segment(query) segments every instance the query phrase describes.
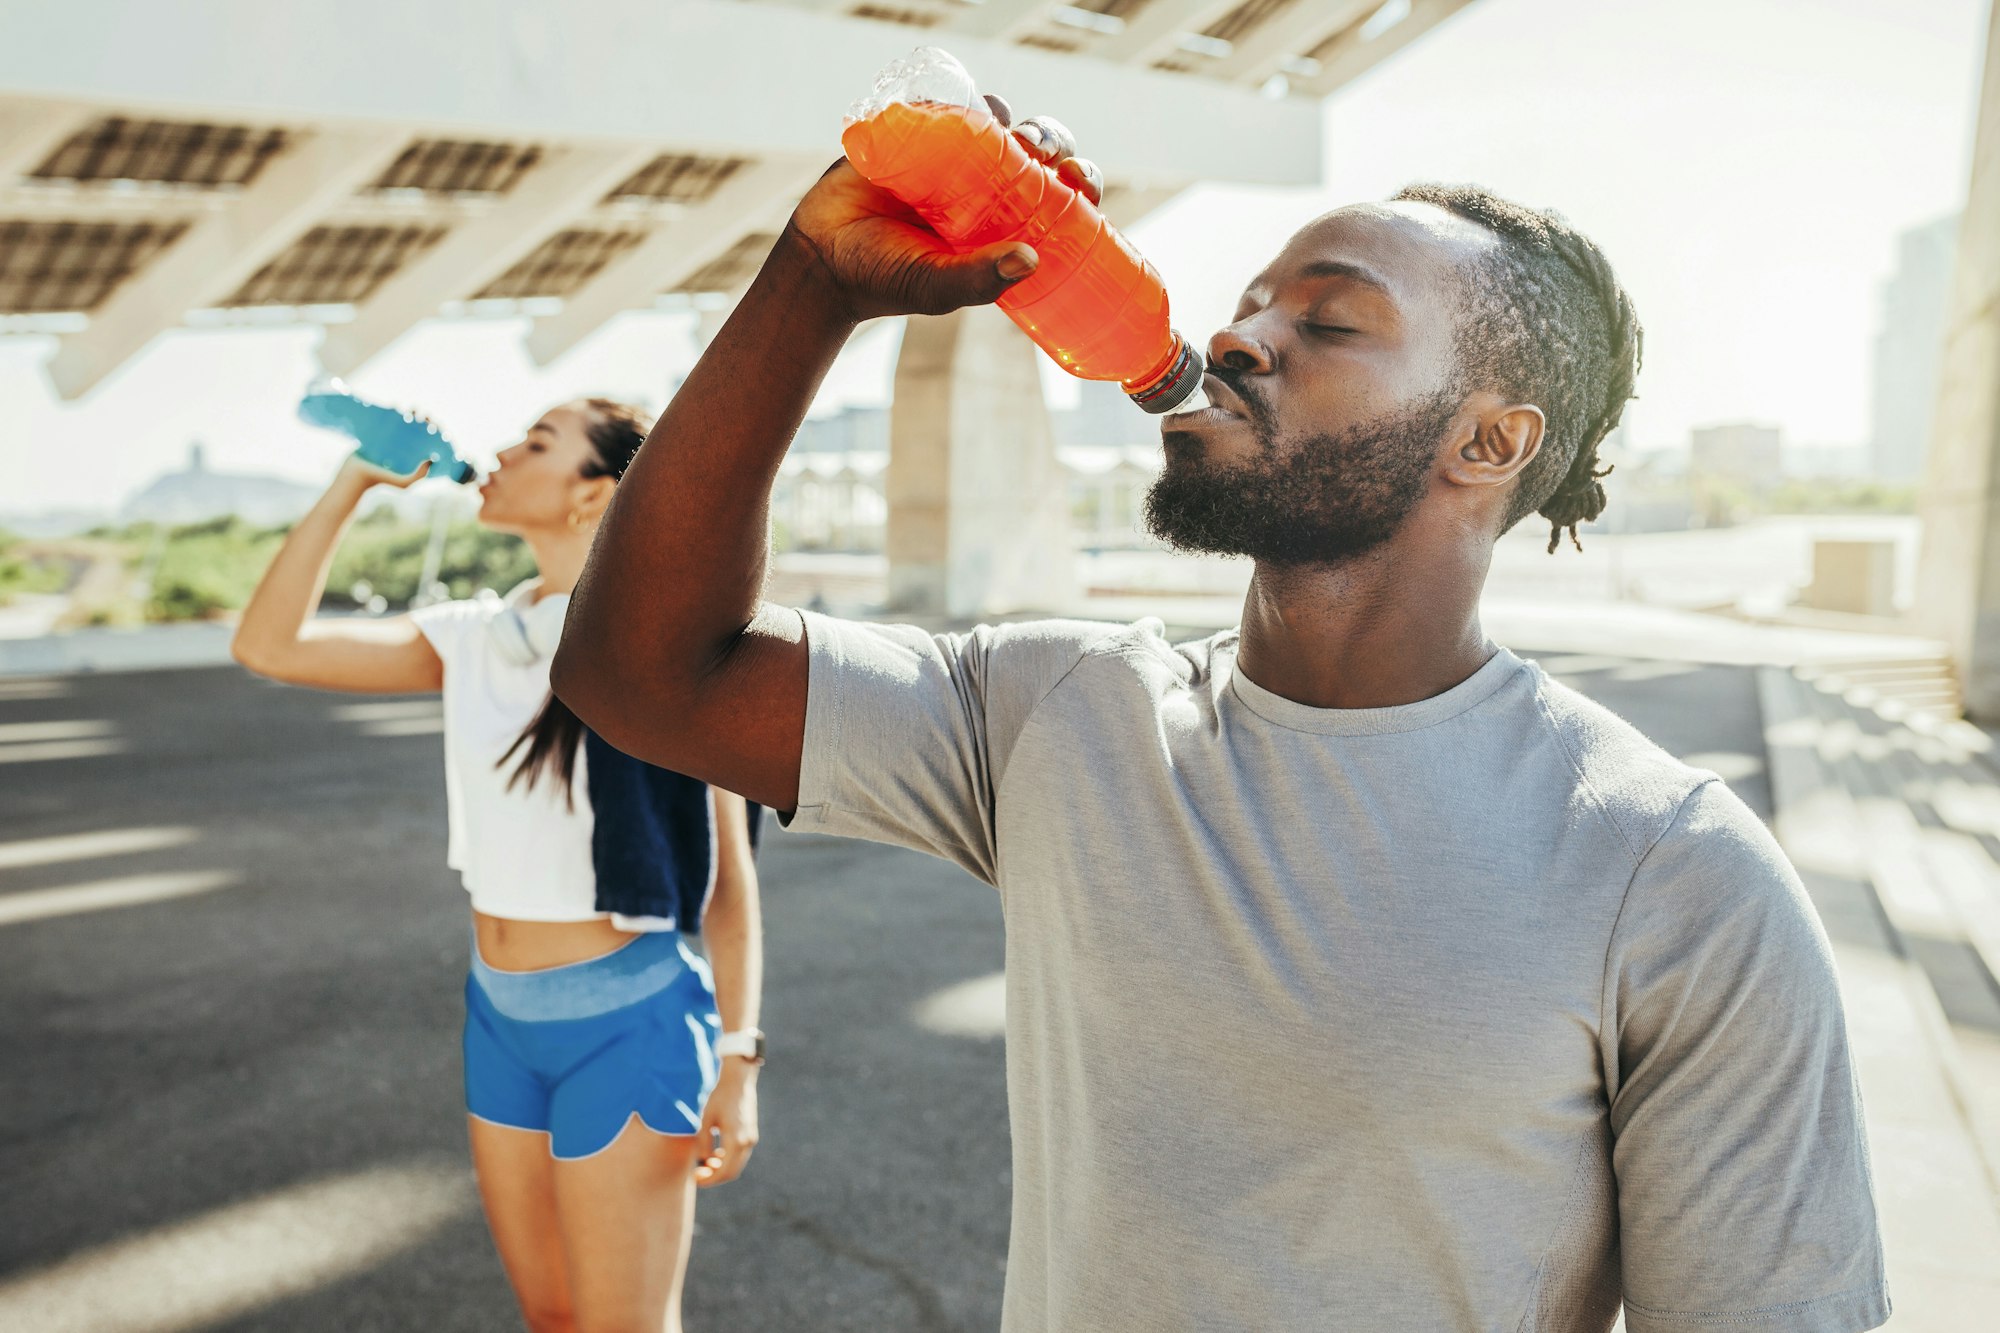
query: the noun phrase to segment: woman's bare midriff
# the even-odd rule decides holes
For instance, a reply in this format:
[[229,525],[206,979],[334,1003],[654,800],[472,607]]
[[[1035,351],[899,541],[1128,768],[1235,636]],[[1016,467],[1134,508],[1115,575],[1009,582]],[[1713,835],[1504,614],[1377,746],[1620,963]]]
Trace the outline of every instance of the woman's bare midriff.
[[615,927],[609,918],[575,922],[531,922],[494,917],[474,911],[475,938],[480,957],[490,966],[503,971],[530,971],[576,963],[603,956],[630,942],[634,936]]

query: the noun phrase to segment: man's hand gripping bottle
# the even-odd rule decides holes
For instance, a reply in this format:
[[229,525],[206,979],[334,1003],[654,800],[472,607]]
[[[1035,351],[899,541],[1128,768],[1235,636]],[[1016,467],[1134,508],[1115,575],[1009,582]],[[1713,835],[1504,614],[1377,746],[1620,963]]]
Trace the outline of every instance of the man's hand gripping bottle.
[[1168,298],[1158,275],[1085,197],[1037,160],[988,110],[963,65],[941,49],[925,47],[882,71],[871,94],[850,108],[842,140],[848,159],[863,176],[913,208],[933,230],[961,252],[1012,239],[1032,244],[1041,258],[1036,272],[999,297],[998,306],[1062,367],[1078,378],[1119,381],[1138,406],[1159,414],[1201,406],[1202,357],[1169,324]]

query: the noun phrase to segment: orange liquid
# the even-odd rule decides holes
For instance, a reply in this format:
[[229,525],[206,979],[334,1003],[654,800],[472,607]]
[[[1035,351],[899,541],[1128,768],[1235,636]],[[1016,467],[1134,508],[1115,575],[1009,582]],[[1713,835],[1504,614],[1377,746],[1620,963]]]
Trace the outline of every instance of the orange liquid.
[[1037,272],[1007,291],[997,305],[1063,368],[1082,379],[1118,381],[1136,390],[1171,370],[1177,347],[1169,323],[1168,299],[1160,278],[1089,201],[1030,156],[1019,141],[983,108],[898,103],[847,127],[842,140],[847,157],[863,176],[912,207],[937,233],[961,252],[1008,240],[1027,241],[1041,256]]

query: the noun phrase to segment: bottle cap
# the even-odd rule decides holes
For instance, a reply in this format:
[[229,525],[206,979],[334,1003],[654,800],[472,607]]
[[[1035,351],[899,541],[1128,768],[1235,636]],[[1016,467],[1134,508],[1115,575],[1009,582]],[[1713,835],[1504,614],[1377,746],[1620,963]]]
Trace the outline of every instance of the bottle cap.
[[1134,403],[1149,414],[1162,415],[1175,411],[1199,390],[1205,370],[1205,360],[1177,330],[1174,335],[1181,349],[1171,369],[1152,384],[1127,394]]

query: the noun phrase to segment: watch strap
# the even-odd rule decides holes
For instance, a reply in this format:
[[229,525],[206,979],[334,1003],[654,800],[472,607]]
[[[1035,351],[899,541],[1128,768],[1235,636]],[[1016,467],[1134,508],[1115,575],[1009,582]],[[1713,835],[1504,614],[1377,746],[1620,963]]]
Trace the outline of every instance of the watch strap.
[[714,1050],[718,1059],[735,1056],[747,1059],[756,1064],[762,1064],[764,1060],[765,1037],[761,1030],[752,1028],[739,1030],[723,1034],[715,1041]]

